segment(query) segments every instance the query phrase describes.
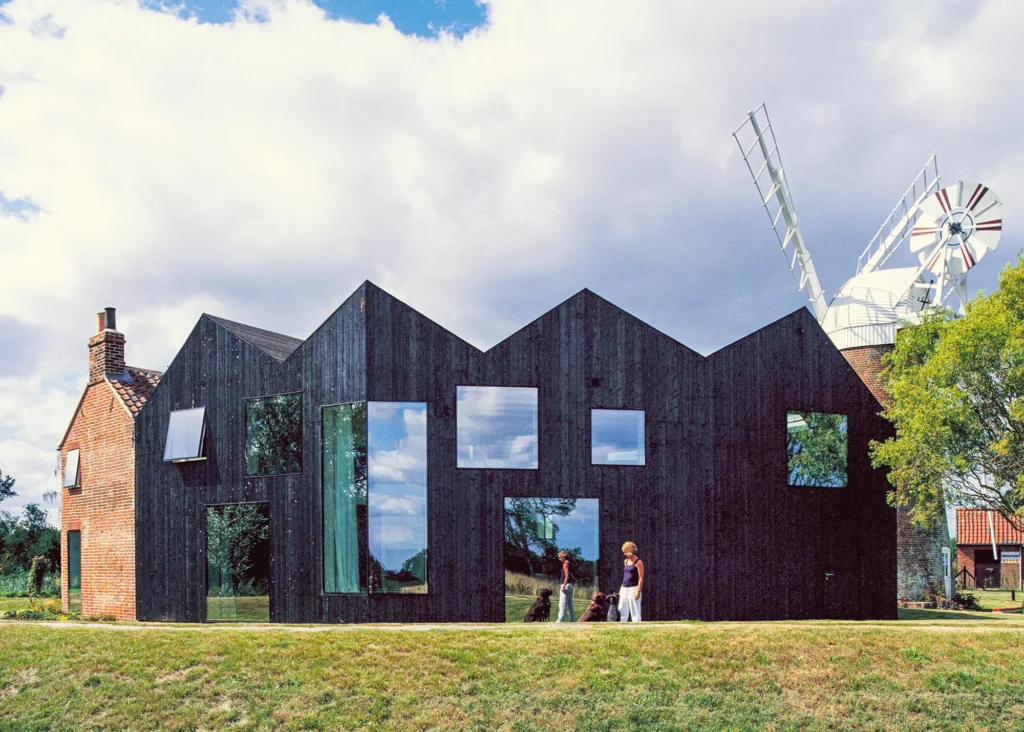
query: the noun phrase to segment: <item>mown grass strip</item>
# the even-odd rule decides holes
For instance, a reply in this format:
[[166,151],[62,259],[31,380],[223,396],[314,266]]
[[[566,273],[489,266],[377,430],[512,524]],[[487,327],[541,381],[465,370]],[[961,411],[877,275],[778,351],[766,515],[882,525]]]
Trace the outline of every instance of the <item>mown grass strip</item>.
[[851,727],[874,728],[1014,728],[1024,716],[1024,652],[1021,631],[950,629],[939,632],[837,625],[794,627],[595,626],[562,633],[553,628],[395,630],[365,629],[310,633],[274,629],[217,631],[152,629],[117,633],[105,628],[66,628],[4,623],[0,635],[0,727],[12,729],[97,728],[103,729],[194,728],[286,729],[353,728],[622,729]]

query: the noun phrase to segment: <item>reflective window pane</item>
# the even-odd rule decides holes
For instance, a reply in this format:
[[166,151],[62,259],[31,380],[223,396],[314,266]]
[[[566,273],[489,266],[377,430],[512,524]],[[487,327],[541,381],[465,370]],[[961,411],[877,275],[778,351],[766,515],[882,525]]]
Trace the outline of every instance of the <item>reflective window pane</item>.
[[77,531],[67,531],[68,570],[69,611],[73,613],[81,612],[81,533]]
[[591,411],[592,465],[629,465],[640,466],[645,465],[645,412],[641,410],[615,410],[595,409]]
[[246,476],[262,476],[296,473],[302,472],[302,443],[301,394],[296,393],[246,400]]
[[210,506],[206,507],[207,555],[207,621],[269,622],[270,560],[270,528],[268,503],[244,503],[238,504]]
[[368,406],[368,474],[370,580],[374,592],[427,593],[427,405],[423,403],[391,402],[370,402]]
[[80,452],[79,449],[67,451],[64,472],[63,487],[79,487]]
[[563,550],[570,554],[570,578],[574,581],[573,602],[577,617],[585,610],[598,586],[599,534],[599,500],[593,499],[506,497],[504,503],[505,514],[504,561],[506,592],[506,621],[522,622],[526,611],[533,603],[542,589],[551,589],[552,621],[556,620],[563,568],[557,554]]
[[457,390],[457,466],[462,468],[538,469],[538,393],[536,388],[459,386]]
[[358,593],[367,591],[368,554],[367,549],[368,532],[367,485],[367,410],[365,402],[325,407],[322,411],[323,441],[324,579],[324,593]]
[[847,415],[798,411],[791,411],[787,413],[788,452],[788,481],[791,486],[842,487],[847,484]]
[[171,462],[204,459],[203,452],[206,422],[205,417],[205,407],[191,409],[172,411],[169,416],[168,432],[165,446],[164,461]]

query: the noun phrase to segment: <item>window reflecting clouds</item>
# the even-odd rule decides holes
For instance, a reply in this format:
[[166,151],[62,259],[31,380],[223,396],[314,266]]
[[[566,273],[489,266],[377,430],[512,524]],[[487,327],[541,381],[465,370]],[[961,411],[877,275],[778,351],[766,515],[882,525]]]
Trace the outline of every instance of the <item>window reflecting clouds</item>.
[[205,418],[205,407],[170,412],[167,438],[165,445],[164,461],[172,462],[202,459],[206,423]]
[[787,413],[787,444],[789,485],[793,486],[842,487],[847,485],[847,458],[848,440],[846,415],[813,412],[791,411]]
[[461,468],[485,468],[538,469],[538,397],[536,388],[512,387],[458,386],[457,391],[457,465]]
[[369,542],[371,585],[374,591],[427,593],[427,411],[425,403],[390,402],[369,402],[368,409]]
[[612,410],[596,409],[591,411],[592,463],[596,465],[645,465],[645,412],[641,410]]

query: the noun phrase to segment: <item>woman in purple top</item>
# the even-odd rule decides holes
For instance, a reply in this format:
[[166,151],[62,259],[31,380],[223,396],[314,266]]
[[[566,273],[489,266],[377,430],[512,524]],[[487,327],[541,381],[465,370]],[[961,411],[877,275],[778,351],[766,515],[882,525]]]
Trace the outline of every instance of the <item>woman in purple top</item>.
[[625,556],[623,580],[619,595],[619,604],[620,622],[634,621],[641,622],[641,595],[644,578],[644,567],[643,562],[637,555],[637,546],[632,542],[626,542],[622,547],[622,551]]

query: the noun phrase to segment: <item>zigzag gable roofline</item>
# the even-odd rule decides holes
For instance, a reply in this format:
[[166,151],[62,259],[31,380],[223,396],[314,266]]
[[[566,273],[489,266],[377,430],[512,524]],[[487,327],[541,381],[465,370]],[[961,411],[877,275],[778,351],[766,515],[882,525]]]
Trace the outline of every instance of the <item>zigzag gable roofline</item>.
[[588,288],[584,288],[549,309],[487,349],[481,349],[418,310],[369,280],[365,280],[359,287],[336,308],[327,317],[305,340],[204,313],[210,319],[238,338],[259,350],[279,363],[285,363],[299,352],[310,339],[328,325],[337,313],[352,302],[357,297],[361,298],[360,307],[364,307],[366,296],[371,289],[399,303],[425,321],[435,326],[478,354],[485,355],[494,351],[575,299],[592,298],[621,312],[701,359],[708,359],[719,355],[755,336],[762,330],[795,318],[803,318],[816,327],[821,328],[806,307],[802,307],[765,325],[755,331],[725,345],[706,356],[697,352],[688,346]]

